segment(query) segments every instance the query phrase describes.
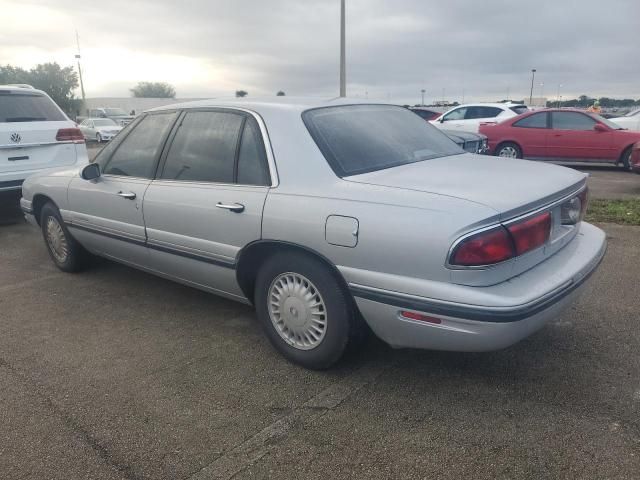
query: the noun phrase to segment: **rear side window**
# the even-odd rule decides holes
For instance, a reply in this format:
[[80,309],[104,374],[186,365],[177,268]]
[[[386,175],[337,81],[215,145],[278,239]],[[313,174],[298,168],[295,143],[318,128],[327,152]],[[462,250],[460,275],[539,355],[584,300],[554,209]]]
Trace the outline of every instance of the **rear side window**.
[[241,129],[244,119],[242,115],[233,113],[210,111],[197,111],[187,113],[184,117],[168,152],[161,178],[165,179],[225,183],[234,183],[234,174],[235,156]]
[[44,95],[33,92],[27,92],[4,91],[0,90],[0,122],[26,122],[49,121],[64,121],[68,120],[51,99]]
[[150,114],[141,119],[124,139],[115,147],[115,151],[108,160],[103,170],[105,174],[143,178],[152,178],[155,172],[156,160],[162,148],[163,143],[177,116],[177,112],[165,112],[167,113]]
[[588,116],[575,112],[551,112],[553,129],[572,130],[583,131],[592,130],[597,121]]
[[270,182],[266,156],[261,134],[256,121],[252,118],[248,118],[245,124],[240,145],[238,156],[237,179],[237,184],[250,185],[269,185]]
[[543,113],[539,113],[528,116],[518,121],[513,124],[514,127],[529,128],[547,128],[547,112]]
[[474,107],[468,107],[466,114],[465,119],[474,119],[489,118],[493,118],[499,115],[502,111],[500,108],[494,107],[476,106]]
[[320,150],[336,174],[340,177],[364,173],[441,157],[464,153],[461,149],[443,133],[405,108],[388,105],[348,105],[344,106],[320,108],[305,111],[302,116],[304,122]]

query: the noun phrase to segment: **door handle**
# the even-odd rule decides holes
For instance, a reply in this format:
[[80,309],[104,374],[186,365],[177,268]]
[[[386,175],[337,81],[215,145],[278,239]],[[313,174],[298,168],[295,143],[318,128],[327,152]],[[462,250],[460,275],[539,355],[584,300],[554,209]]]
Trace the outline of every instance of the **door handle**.
[[238,203],[228,204],[224,204],[220,202],[216,203],[216,207],[228,210],[236,213],[240,213],[244,211],[245,208],[244,205]]
[[133,200],[136,198],[136,194],[132,192],[124,193],[126,192],[120,191],[116,194],[119,196],[126,199]]

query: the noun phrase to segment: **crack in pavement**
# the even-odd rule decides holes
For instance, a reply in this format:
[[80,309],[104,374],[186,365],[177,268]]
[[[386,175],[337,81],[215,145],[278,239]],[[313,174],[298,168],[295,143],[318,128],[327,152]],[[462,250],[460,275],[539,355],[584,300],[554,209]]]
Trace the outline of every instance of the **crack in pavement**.
[[93,437],[91,433],[76,422],[59,408],[50,397],[43,393],[40,386],[19,371],[3,358],[0,357],[0,368],[3,367],[31,390],[35,392],[36,396],[45,404],[47,408],[55,414],[76,436],[81,441],[91,448],[92,451],[109,466],[115,469],[127,479],[132,480],[142,480],[142,477],[135,472],[132,466],[121,463],[116,460],[108,449],[102,445]]
[[284,438],[297,427],[306,427],[339,406],[352,395],[367,385],[373,382],[387,370],[393,366],[396,362],[383,362],[378,361],[369,363],[342,380],[327,387],[300,406],[295,408],[288,414],[269,425],[254,435],[230,450],[200,470],[186,477],[185,480],[230,479],[268,454],[272,447]]

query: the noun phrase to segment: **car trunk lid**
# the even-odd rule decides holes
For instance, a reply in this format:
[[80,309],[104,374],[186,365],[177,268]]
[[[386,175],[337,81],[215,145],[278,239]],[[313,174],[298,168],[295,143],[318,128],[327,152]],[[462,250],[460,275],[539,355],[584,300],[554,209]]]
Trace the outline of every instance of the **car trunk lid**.
[[585,184],[587,175],[564,167],[536,162],[470,154],[461,154],[423,161],[348,177],[343,180],[388,187],[420,191],[463,199],[490,207],[498,212],[503,220],[534,210],[572,193]]

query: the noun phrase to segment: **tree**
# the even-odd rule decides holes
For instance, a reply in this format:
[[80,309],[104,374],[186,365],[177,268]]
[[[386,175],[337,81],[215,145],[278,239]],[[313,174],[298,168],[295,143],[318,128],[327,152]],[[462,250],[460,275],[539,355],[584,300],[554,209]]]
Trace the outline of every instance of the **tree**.
[[238,90],[235,92],[235,96],[238,98],[242,98],[248,95],[248,92],[243,90]]
[[163,82],[139,82],[134,88],[130,89],[133,97],[144,98],[175,98],[176,94],[175,88],[170,84]]
[[56,63],[40,64],[28,71],[21,68],[8,65],[0,68],[0,84],[22,83],[31,85],[35,88],[46,92],[62,110],[72,115],[79,109],[79,102],[74,95],[73,90],[78,87],[78,77],[72,66],[66,67],[62,67]]
[[276,95],[277,96],[284,96],[286,95],[284,91],[278,91]]

